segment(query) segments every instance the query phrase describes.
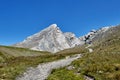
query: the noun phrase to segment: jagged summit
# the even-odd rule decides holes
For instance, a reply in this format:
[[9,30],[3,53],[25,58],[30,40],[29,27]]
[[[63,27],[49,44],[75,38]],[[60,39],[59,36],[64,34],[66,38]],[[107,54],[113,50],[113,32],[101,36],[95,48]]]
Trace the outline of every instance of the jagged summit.
[[58,29],[60,28],[56,25],[58,24],[51,24],[51,25],[44,29],[42,30],[47,30],[45,29],[50,30],[54,29]]
[[52,24],[48,27],[54,28],[58,27],[57,24]]

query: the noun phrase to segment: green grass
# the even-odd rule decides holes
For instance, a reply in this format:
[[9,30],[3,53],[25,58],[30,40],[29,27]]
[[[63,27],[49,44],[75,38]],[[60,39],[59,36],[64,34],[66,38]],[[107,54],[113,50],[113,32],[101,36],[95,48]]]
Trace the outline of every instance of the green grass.
[[19,57],[10,59],[4,63],[2,65],[1,63],[0,70],[0,78],[2,79],[9,80],[13,80],[16,76],[20,74],[28,67],[35,66],[39,64],[39,63],[46,62],[58,59],[58,58],[59,57],[50,55],[46,55],[44,56],[30,57]]
[[71,71],[70,71],[64,68],[60,68],[62,69],[55,70],[54,69],[52,73],[54,73],[50,75],[52,76],[49,76],[47,80],[83,80],[84,79],[82,75],[77,75],[73,73],[75,72]]
[[44,62],[48,62],[46,61],[57,59],[57,57],[55,57],[49,53],[47,52],[35,51],[23,48],[19,48],[6,46],[0,46],[0,80],[11,80],[15,79],[15,77],[23,72],[27,67],[34,66],[38,64]]
[[[20,48],[7,46],[0,46],[0,52],[4,54],[2,55],[8,56],[6,57],[11,56],[17,57],[22,56],[35,56],[47,54],[49,54],[49,52],[36,51],[25,48]],[[43,53],[44,53],[45,54],[43,54]]]
[[93,53],[91,54],[87,54],[82,58],[73,62],[72,65],[74,65],[77,71],[80,67],[81,71],[79,72],[82,73],[84,75],[89,75],[94,77],[95,79],[100,80],[120,80],[120,77],[117,77],[116,74],[116,72],[118,76],[118,74],[120,75],[118,72],[120,72],[120,54],[114,53],[104,53],[106,54],[102,53],[96,54],[97,53]]
[[[83,54],[83,57],[79,59],[72,62],[71,66],[74,66],[75,68],[71,70],[67,70],[66,71],[67,67],[66,68],[56,69],[50,76],[49,74],[48,80],[65,80],[61,78],[65,76],[66,76],[71,79],[67,79],[69,80],[78,80],[74,78],[71,78],[71,76],[76,77],[74,76],[80,77],[86,75],[92,77],[96,78],[94,79],[97,80],[120,80],[120,38],[118,34],[120,34],[119,29],[118,31],[117,29],[118,33],[113,32],[113,34],[110,34],[108,39],[107,36],[105,39],[100,41],[101,42],[95,41],[97,42],[93,43],[95,46],[90,47],[94,49],[94,52],[90,53],[87,53],[87,52]],[[79,73],[77,74],[73,76],[74,73]],[[61,75],[64,74],[64,76]],[[67,76],[68,74],[70,75],[68,76]],[[70,74],[68,73],[72,73]],[[84,78],[82,79],[84,80]]]
[[[98,50],[93,53],[85,53],[83,57],[75,61],[70,65],[72,65],[76,68],[75,69],[66,71],[65,72],[63,67],[63,69],[59,69],[54,72],[48,77],[51,77],[47,79],[50,80],[54,80],[56,79],[51,79],[53,77],[57,75],[61,75],[64,74],[64,76],[67,76],[68,73],[72,71],[72,73],[79,73],[81,74],[77,76],[80,77],[81,77],[82,74],[82,76],[85,75],[91,76],[93,77],[97,80],[120,80],[120,48],[114,49],[113,47],[112,49],[112,44],[111,47],[110,51],[106,51],[109,50],[109,49],[103,47],[102,49]],[[63,76],[59,76],[55,77],[57,79],[55,80],[62,80],[61,78],[63,78],[61,77]],[[76,80],[78,79],[73,79],[70,77],[71,79],[69,80]],[[62,71],[60,74],[59,71]],[[107,48],[110,48],[110,44],[109,47]],[[71,76],[73,75],[71,74],[70,74]],[[113,52],[110,52],[111,51]]]
[[[35,67],[39,64],[44,62],[48,62],[56,60],[61,59],[69,55],[71,55],[81,53],[84,51],[80,50],[76,53],[72,52],[71,53],[69,49],[59,52],[56,54],[51,54],[47,52],[35,51],[23,48],[10,47],[6,46],[0,46],[0,80],[14,80],[17,76],[21,74],[29,67]],[[73,50],[75,49],[74,47]]]

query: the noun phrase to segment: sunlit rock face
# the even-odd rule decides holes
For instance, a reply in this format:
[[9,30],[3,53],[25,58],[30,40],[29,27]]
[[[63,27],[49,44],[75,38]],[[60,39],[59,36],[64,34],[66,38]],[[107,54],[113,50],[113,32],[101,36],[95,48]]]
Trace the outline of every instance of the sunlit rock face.
[[35,50],[43,51],[47,51],[52,52],[54,53],[64,49],[70,48],[75,46],[81,44],[80,40],[72,33],[63,33],[56,24],[53,24],[51,25],[45,29],[31,36],[27,37],[24,41],[14,45],[14,46],[28,48]]
[[109,27],[104,27],[98,30],[92,30],[87,34],[78,38],[76,37],[74,33],[68,32],[63,33],[57,25],[58,24],[53,24],[43,30],[35,34],[28,37],[23,41],[12,46],[27,48],[29,48],[33,50],[44,51],[46,51],[54,53],[58,52],[58,51],[66,49],[75,47],[76,46],[80,46],[86,44],[91,44],[92,41],[97,39],[97,41],[100,37],[98,36],[101,36],[109,30]]

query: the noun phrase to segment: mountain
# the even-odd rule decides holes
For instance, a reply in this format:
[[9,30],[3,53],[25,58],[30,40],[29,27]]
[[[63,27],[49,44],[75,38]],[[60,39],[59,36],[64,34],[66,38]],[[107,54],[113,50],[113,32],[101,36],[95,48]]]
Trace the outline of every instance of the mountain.
[[43,30],[35,34],[28,37],[23,41],[12,46],[18,47],[29,48],[33,50],[44,51],[46,51],[54,53],[58,52],[58,51],[70,48],[72,48],[76,46],[80,46],[85,44],[89,44],[93,43],[97,41],[101,41],[105,39],[104,36],[106,36],[108,33],[105,32],[110,32],[109,30],[116,27],[111,26],[107,27],[105,27],[101,28],[97,30],[92,30],[85,35],[78,38],[76,37],[74,33],[69,32],[65,32],[65,33],[61,31],[59,27],[58,28],[57,24],[53,24]]
[[[80,80],[78,79],[84,80],[87,78],[94,80],[120,80],[120,25],[116,26],[104,27],[97,30],[92,30],[87,34],[81,37],[77,38],[74,33],[68,32],[64,33],[58,28],[56,24],[53,24],[47,28],[25,39],[24,41],[14,45],[14,46],[23,47],[27,47],[25,48],[20,48],[8,46],[0,46],[0,80],[4,80],[2,79],[9,80],[13,80],[17,77],[15,76],[22,76],[22,74],[24,71],[32,69],[33,70],[32,66],[34,67],[41,63],[45,63],[49,61],[54,61],[63,58],[69,59],[72,55],[81,53],[82,57],[77,60],[76,60],[70,64],[70,65],[63,68],[57,69],[53,71],[52,72],[51,76],[50,74],[47,80],[52,80],[54,77],[54,80],[58,79],[60,80],[67,79],[76,80]],[[49,52],[45,52],[39,51],[29,50],[36,46],[37,47],[39,45],[43,46],[47,49],[46,45],[50,45],[52,44],[56,44],[55,48],[58,49],[58,47],[56,48],[56,46],[62,46],[61,48],[63,48],[63,44],[65,47],[67,44],[69,48],[70,46],[70,49],[66,49],[58,52],[55,54],[50,54]],[[93,52],[89,53],[88,50],[90,48],[93,49]],[[43,41],[43,45],[38,43],[42,43]],[[83,45],[81,46],[75,46],[77,45]],[[65,42],[65,45],[62,43]],[[86,47],[90,46],[87,49]],[[59,44],[59,45],[57,44],[58,42]],[[50,49],[49,47],[50,51],[52,48]]]
[[54,53],[59,51],[62,50],[69,48],[75,47],[76,45],[80,45],[84,44],[83,41],[80,41],[79,38],[76,37],[75,34],[74,34],[70,32],[63,33],[56,24],[53,24],[51,25],[45,29],[33,35],[28,37],[22,42],[15,44],[14,46],[18,47],[29,48],[33,50],[46,51],[48,51]]

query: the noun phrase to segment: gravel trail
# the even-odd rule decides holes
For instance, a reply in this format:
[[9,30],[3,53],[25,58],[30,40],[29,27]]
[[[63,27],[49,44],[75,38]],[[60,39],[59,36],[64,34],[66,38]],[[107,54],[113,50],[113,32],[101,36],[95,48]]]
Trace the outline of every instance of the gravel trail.
[[39,64],[36,68],[31,68],[28,70],[22,75],[16,78],[16,80],[45,80],[49,75],[53,69],[55,69],[66,66],[70,64],[71,64],[71,62],[81,57],[81,54],[77,54],[77,55],[70,57],[66,57],[66,59],[59,60],[51,62]]

